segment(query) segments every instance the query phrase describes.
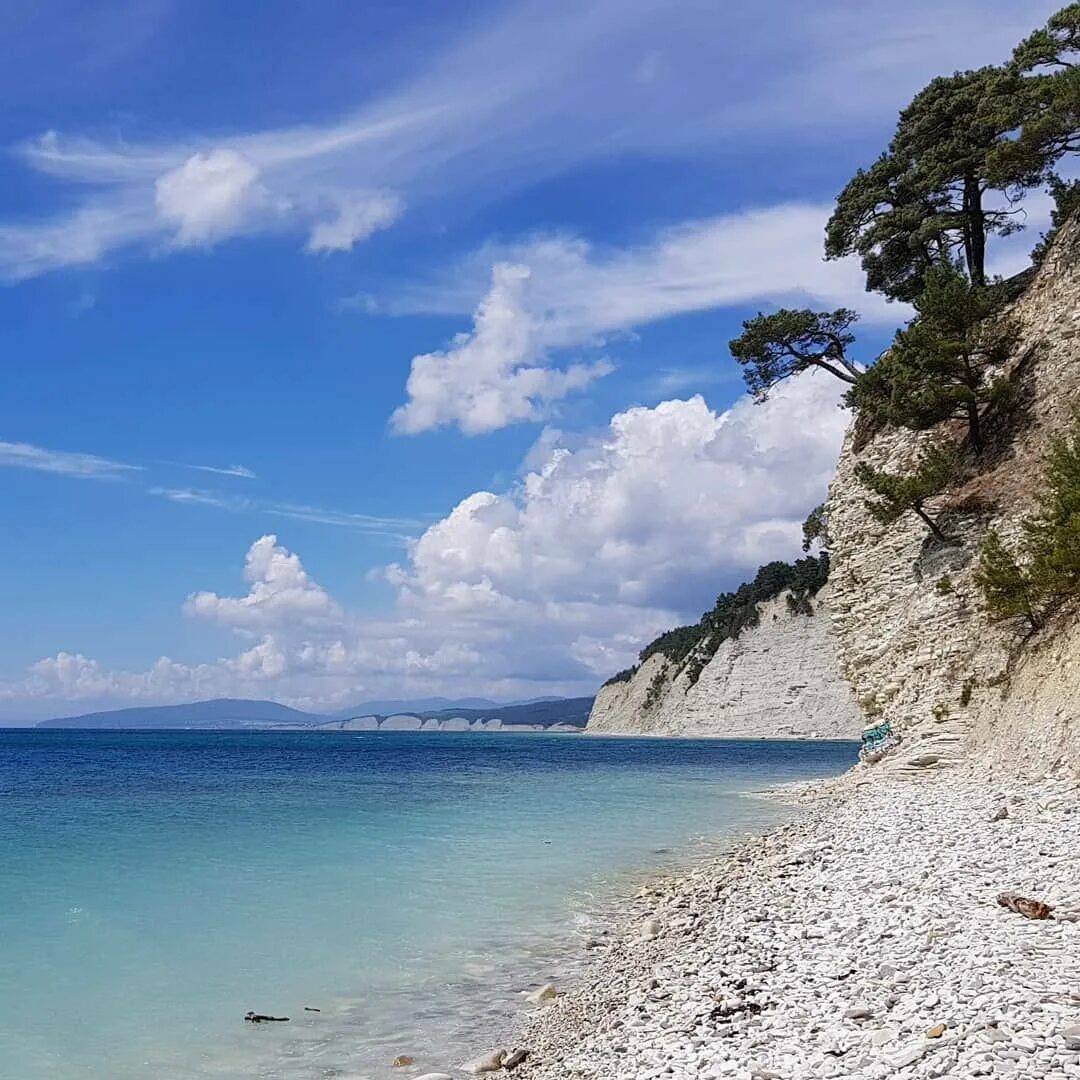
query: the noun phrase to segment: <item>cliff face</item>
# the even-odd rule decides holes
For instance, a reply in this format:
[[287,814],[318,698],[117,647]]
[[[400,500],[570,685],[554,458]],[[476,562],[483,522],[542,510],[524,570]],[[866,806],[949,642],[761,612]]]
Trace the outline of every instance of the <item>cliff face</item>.
[[649,657],[631,679],[603,687],[597,696],[586,729],[587,733],[746,738],[858,738],[862,724],[859,712],[836,664],[828,584],[812,600],[814,615],[791,614],[784,595],[760,605],[760,625],[722,643],[693,686],[686,672],[679,673],[660,653]]
[[842,670],[869,722],[888,721],[904,741],[885,761],[894,766],[936,756],[943,762],[975,752],[996,766],[1023,771],[1080,770],[1080,625],[1067,614],[1025,643],[1013,629],[988,622],[972,577],[985,532],[993,526],[1008,540],[1019,533],[1021,518],[1031,511],[1033,495],[1043,486],[1044,460],[1050,440],[1066,430],[1080,404],[1080,227],[1067,228],[1013,311],[1020,328],[1020,340],[1008,364],[1018,393],[1008,412],[988,419],[992,442],[976,478],[940,502],[941,518],[958,543],[948,546],[931,541],[924,525],[910,513],[889,528],[876,523],[865,508],[866,491],[853,475],[858,462],[893,471],[909,466],[930,434],[887,429],[867,439],[855,428],[849,433],[829,495],[832,566],[832,613]]

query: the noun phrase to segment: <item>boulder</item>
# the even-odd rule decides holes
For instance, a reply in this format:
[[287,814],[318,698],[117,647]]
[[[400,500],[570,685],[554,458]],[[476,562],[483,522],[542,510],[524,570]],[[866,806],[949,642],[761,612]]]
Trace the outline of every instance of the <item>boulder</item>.
[[460,1066],[461,1070],[472,1075],[480,1075],[501,1070],[508,1053],[504,1050],[497,1050],[466,1062]]

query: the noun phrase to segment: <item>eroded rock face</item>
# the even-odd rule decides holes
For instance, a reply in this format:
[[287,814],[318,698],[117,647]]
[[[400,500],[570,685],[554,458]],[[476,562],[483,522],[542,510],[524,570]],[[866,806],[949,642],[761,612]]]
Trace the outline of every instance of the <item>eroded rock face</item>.
[[658,654],[649,658],[631,680],[603,687],[595,700],[586,731],[598,734],[638,734],[748,738],[857,738],[863,722],[849,689],[839,672],[829,608],[831,603],[828,584],[812,600],[814,615],[791,614],[784,595],[761,605],[760,625],[721,645],[694,685]]
[[869,722],[886,721],[904,738],[900,749],[883,759],[886,767],[934,752],[946,763],[973,753],[1004,769],[1037,773],[1052,769],[1080,771],[1080,624],[1066,616],[1021,647],[1017,632],[988,622],[972,577],[987,528],[994,527],[1007,539],[1016,537],[1044,477],[1043,461],[1051,439],[1065,431],[1080,403],[1080,227],[1067,228],[1029,288],[1013,308],[1021,336],[1009,365],[1020,393],[1012,414],[989,424],[992,443],[980,476],[942,503],[944,521],[959,543],[946,547],[928,540],[928,530],[913,514],[886,528],[872,519],[865,506],[866,493],[853,474],[859,461],[895,472],[911,464],[926,439],[963,436],[963,429],[925,433],[886,429],[867,440],[849,431],[829,496],[832,565],[830,609],[836,632],[840,666]]

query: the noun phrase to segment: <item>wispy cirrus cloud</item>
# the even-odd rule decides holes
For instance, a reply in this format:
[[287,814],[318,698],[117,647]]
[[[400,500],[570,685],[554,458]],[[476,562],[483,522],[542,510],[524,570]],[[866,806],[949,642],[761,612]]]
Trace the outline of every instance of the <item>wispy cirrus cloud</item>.
[[0,466],[50,473],[80,479],[102,480],[123,478],[142,471],[142,466],[122,462],[88,453],[53,450],[26,443],[0,441]]
[[184,467],[195,470],[224,476],[247,479],[256,479],[256,473],[248,467],[238,464],[234,464],[226,466],[214,466],[194,464],[189,464]]
[[428,524],[427,519],[416,517],[370,515],[289,502],[263,499],[186,487],[158,487],[147,489],[148,494],[182,505],[209,507],[233,513],[263,514],[349,529],[359,532],[388,536],[404,542]]
[[24,142],[17,150],[26,166],[57,181],[57,209],[36,219],[0,222],[0,278],[15,282],[67,266],[95,263],[122,249],[161,252],[266,232],[300,233],[306,252],[343,251],[396,220],[406,202],[497,197],[593,160],[646,156],[718,158],[744,148],[824,141],[888,121],[898,102],[939,70],[1001,60],[1015,41],[1058,6],[1056,0],[1017,5],[1008,0],[914,0],[902,10],[838,0],[811,6],[768,0],[752,5],[704,4],[688,0],[521,0],[452,41],[441,56],[413,56],[397,86],[343,111],[340,118],[262,131],[221,134],[220,117],[213,117],[214,134],[194,132],[156,141],[108,140],[50,131]]
[[[234,513],[263,514],[350,529],[358,532],[389,536],[403,543],[427,526],[429,519],[422,517],[372,515],[343,511],[294,502],[253,497],[232,492],[209,490],[187,486],[150,485],[142,488],[145,494],[181,505],[206,507]],[[78,480],[132,480],[149,478],[147,466],[119,461],[90,453],[56,450],[21,442],[0,441],[0,468],[12,468],[56,475]],[[183,467],[231,477],[255,479],[255,473],[241,465],[223,467],[188,465]]]

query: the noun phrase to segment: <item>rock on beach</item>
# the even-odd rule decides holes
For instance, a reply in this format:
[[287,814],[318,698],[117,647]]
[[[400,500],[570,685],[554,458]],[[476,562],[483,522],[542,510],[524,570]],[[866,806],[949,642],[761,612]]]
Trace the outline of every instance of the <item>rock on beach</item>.
[[849,777],[785,795],[808,807],[801,818],[675,880],[654,884],[627,903],[603,956],[593,961],[581,983],[525,1018],[521,1040],[532,1052],[514,1074],[540,1080],[810,1080],[998,1077],[1080,1080],[1080,923],[1064,918],[1026,919],[998,905],[997,896],[1006,888],[1043,901],[1057,912],[1080,909],[1080,801],[1076,781],[1048,779],[1010,791],[1008,817],[994,820],[1000,792],[977,774],[954,771],[858,784]]

